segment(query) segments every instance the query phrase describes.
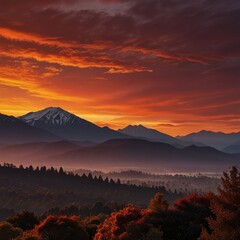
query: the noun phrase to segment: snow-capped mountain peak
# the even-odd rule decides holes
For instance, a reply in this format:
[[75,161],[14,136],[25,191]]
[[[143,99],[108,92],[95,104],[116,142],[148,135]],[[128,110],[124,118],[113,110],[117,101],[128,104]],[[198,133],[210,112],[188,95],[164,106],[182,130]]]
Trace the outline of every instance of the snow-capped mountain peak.
[[125,135],[110,129],[102,128],[69,112],[62,109],[58,107],[48,107],[48,108],[35,112],[31,112],[23,116],[19,117],[20,120],[36,128],[42,129],[62,138],[62,139],[78,141],[93,141],[95,142],[108,140],[112,138],[124,138],[127,136]]
[[74,122],[74,121],[78,121],[78,123],[82,123],[82,124],[86,121],[66,111],[59,107],[48,107],[48,108],[35,112],[31,112],[21,117],[20,118],[20,119],[29,124],[33,126],[35,126],[38,121],[39,123],[39,121],[45,124],[55,125],[60,126],[62,126],[75,123]]

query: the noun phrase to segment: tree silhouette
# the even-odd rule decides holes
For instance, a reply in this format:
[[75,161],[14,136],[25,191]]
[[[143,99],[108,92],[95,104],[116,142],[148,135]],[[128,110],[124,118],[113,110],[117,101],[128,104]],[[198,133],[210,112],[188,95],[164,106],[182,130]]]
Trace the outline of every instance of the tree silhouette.
[[141,206],[146,205],[151,197],[158,192],[163,192],[168,201],[172,202],[179,196],[168,192],[160,187],[144,187],[136,185],[130,185],[122,184],[118,181],[114,182],[113,178],[104,181],[103,177],[99,179],[97,178],[93,179],[91,173],[88,178],[86,175],[80,176],[72,174],[68,174],[62,170],[57,171],[53,168],[47,169],[46,167],[36,168],[31,171],[29,167],[21,169],[11,165],[12,164],[5,164],[4,166],[0,166],[0,183],[1,187],[0,192],[1,197],[0,202],[1,208],[11,209],[14,202],[14,209],[19,211],[24,210],[32,211],[38,214],[45,212],[54,207],[68,206],[74,204],[77,206],[82,206],[88,204],[93,204],[100,201],[104,203],[114,201],[120,204],[127,203],[132,203]]

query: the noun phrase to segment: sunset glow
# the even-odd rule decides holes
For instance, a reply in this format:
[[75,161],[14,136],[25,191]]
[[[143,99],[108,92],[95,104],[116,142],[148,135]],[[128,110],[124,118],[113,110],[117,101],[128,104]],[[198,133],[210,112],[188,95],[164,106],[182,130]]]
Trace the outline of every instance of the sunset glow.
[[[181,1],[135,0],[95,0],[91,1],[61,0],[38,1],[24,0],[9,0],[1,4],[0,25],[0,112],[9,115],[19,116],[31,111],[35,111],[51,106],[58,106],[100,126],[108,126],[114,129],[122,128],[130,124],[142,124],[174,136],[204,129],[227,132],[238,132],[240,124],[240,20],[240,6],[237,1],[235,6],[219,1],[217,10],[215,1],[191,1],[184,5]],[[195,6],[200,4],[201,8]]]

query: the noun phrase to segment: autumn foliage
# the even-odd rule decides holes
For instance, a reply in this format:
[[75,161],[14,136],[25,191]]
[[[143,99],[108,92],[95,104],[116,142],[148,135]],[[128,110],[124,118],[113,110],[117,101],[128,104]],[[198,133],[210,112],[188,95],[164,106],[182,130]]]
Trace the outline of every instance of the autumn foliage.
[[[194,193],[188,196],[183,197],[177,200],[173,206],[168,206],[163,194],[159,193],[155,194],[149,204],[148,208],[140,208],[133,205],[125,205],[120,211],[114,204],[110,209],[114,209],[110,215],[105,210],[105,205],[99,202],[94,205],[91,211],[91,216],[80,217],[79,210],[76,206],[62,209],[52,209],[57,215],[54,216],[46,213],[39,217],[33,213],[24,211],[7,218],[5,222],[0,222],[0,240],[87,240],[240,240],[240,171],[235,167],[228,173],[224,173],[221,186],[218,190],[218,194],[211,193],[202,195]],[[65,213],[69,216],[58,215]]]
[[131,239],[146,240],[161,240],[163,235],[160,229],[156,228],[152,225],[147,222],[148,211],[137,208],[133,206],[129,206],[124,209],[118,212],[114,213],[107,219],[104,222],[99,228],[95,236],[94,240],[127,240]]

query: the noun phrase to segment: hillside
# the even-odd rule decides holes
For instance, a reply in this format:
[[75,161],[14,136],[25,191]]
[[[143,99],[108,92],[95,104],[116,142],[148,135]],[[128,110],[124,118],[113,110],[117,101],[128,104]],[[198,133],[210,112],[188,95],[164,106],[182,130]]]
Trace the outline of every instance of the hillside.
[[239,164],[239,157],[237,156],[221,152],[215,149],[208,147],[203,147],[191,146],[183,149],[179,149],[167,144],[156,142],[150,142],[145,140],[133,139],[122,139],[120,140],[111,140],[93,147],[81,149],[58,155],[49,159],[50,163],[61,164],[68,164],[68,166],[76,167],[79,166],[86,168],[99,169],[123,169],[127,168],[136,169],[144,169],[146,168],[154,172],[191,172],[193,171],[198,172],[205,171],[222,172],[222,170],[226,169],[230,166]]
[[22,163],[27,164],[39,165],[43,164],[47,166],[63,166],[72,169],[80,168],[102,170],[109,171],[114,170],[131,169],[146,170],[153,172],[221,172],[229,167],[233,165],[239,165],[239,155],[224,153],[213,148],[209,147],[205,147],[191,146],[181,149],[175,147],[166,143],[154,142],[138,139],[115,139],[97,145],[85,147],[65,141],[53,143],[32,143],[28,144],[7,146],[0,148],[0,158],[1,162],[12,162],[16,164]]
[[23,143],[32,142],[46,141],[47,142],[60,140],[61,138],[57,137],[57,136],[42,129],[39,129],[31,126],[12,116],[8,116],[6,115],[0,114],[0,143],[9,144]]
[[175,195],[166,191],[165,187],[152,188],[121,184],[110,179],[102,179],[102,177],[94,178],[91,175],[87,176],[84,174],[81,176],[66,173],[61,170],[52,169],[47,169],[44,167],[33,169],[32,167],[26,168],[17,168],[12,165],[5,164],[4,166],[0,166],[0,204],[1,208],[12,208],[18,211],[23,209],[38,212],[42,212],[57,206],[62,207],[74,204],[76,205],[91,204],[98,202],[104,203],[114,201],[120,204],[125,203],[131,203],[141,205],[146,205],[155,193],[159,191],[163,193],[168,201],[171,202],[179,195]]

